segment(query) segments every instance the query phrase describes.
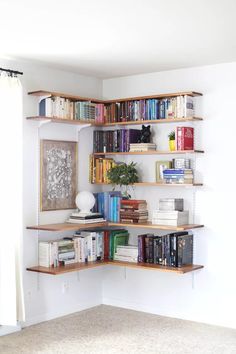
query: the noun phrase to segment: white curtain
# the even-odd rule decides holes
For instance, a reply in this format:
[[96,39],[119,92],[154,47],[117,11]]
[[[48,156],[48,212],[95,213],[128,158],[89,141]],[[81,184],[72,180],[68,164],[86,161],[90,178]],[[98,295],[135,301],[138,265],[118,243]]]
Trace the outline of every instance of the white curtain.
[[0,325],[14,326],[19,321],[24,321],[24,315],[23,291],[22,282],[22,240],[23,224],[22,197],[23,149],[22,130],[23,126],[22,97],[22,87],[20,81],[17,77],[10,77],[5,73],[1,73],[0,78],[0,176],[0,255]]

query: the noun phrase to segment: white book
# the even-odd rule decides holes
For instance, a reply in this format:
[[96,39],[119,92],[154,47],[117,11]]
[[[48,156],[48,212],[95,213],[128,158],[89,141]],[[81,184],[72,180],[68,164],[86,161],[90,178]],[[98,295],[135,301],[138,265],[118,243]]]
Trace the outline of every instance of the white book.
[[118,246],[117,245],[116,253],[117,255],[122,256],[126,256],[134,258],[137,258],[138,256],[138,248],[134,249],[135,248],[121,248]]
[[69,219],[65,222],[70,223],[81,224],[85,224],[96,223],[105,222],[106,220],[102,218],[94,219],[83,220],[77,219],[70,219],[72,218]]
[[179,226],[188,224],[188,221],[187,224],[184,220],[170,219],[159,219],[153,218],[152,220],[152,224],[160,225],[171,226]]
[[50,243],[48,242],[39,242],[38,247],[38,260],[39,266],[46,267],[50,267]]
[[187,224],[189,216],[189,211],[174,211],[176,210],[170,211],[154,210],[153,213],[153,218],[158,219],[172,219],[185,220]]
[[114,255],[114,260],[127,262],[136,263],[137,263],[138,259],[138,257],[134,257],[124,256],[118,255],[116,252]]

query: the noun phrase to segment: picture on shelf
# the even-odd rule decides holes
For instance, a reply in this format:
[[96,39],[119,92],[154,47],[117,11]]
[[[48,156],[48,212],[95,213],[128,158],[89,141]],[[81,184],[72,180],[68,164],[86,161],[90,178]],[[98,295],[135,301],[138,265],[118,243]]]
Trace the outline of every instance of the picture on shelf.
[[77,143],[71,141],[41,140],[41,153],[40,184],[40,207],[41,211],[72,209],[76,208],[75,201],[77,190]]
[[164,180],[163,171],[166,169],[170,169],[172,165],[171,161],[156,161],[156,182],[164,182],[162,183],[166,182]]

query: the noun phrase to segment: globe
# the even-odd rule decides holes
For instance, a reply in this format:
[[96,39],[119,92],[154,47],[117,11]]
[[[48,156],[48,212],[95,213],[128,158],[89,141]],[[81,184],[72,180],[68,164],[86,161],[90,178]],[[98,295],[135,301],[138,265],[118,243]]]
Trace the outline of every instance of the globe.
[[92,214],[91,210],[93,207],[95,203],[95,199],[94,195],[90,192],[86,191],[81,191],[83,192],[78,193],[75,201],[77,206],[80,211],[80,214],[86,214],[84,215]]

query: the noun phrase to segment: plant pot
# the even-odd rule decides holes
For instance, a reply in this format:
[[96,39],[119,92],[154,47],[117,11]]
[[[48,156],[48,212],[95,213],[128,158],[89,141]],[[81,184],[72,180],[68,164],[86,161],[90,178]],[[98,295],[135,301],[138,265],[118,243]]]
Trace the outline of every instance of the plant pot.
[[175,140],[169,140],[169,147],[170,151],[175,151]]

